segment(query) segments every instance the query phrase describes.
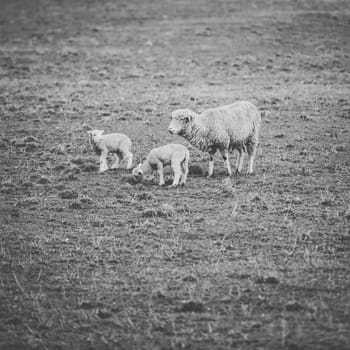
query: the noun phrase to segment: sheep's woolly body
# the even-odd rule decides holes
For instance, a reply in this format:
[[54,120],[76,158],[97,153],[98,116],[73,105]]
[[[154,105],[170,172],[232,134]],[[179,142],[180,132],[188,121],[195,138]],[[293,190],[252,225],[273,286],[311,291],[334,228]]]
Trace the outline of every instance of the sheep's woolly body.
[[[222,153],[226,163],[227,153],[237,149],[241,157],[245,151],[254,158],[256,147],[258,142],[261,120],[260,113],[254,105],[246,101],[240,101],[235,103],[217,108],[208,109],[199,115],[187,109],[178,110],[173,112],[172,117],[172,121],[169,127],[169,131],[181,135],[194,146],[203,151],[209,152],[212,156],[218,150]],[[252,161],[250,161],[250,166],[248,172],[252,172]],[[229,164],[227,161],[227,166],[230,174]],[[242,163],[243,159],[239,159],[239,163]],[[209,171],[210,176],[213,171]]]
[[113,153],[115,157],[115,161],[111,168],[112,169],[118,168],[121,160],[126,159],[127,161],[127,167],[129,170],[132,166],[132,162],[133,156],[130,151],[132,144],[131,140],[127,135],[119,133],[106,134],[106,135],[103,134],[103,130],[92,130],[88,131],[89,137],[89,141],[91,148],[94,152],[100,156],[100,172],[108,171],[107,158],[108,153]]
[[96,150],[99,152],[103,151],[104,147],[106,147],[109,153],[117,153],[121,151],[123,149],[131,149],[131,147],[132,143],[130,139],[127,135],[119,133],[115,133],[111,134],[101,135],[94,144],[95,152]]
[[136,179],[146,173],[150,172],[157,169],[160,177],[160,185],[163,185],[164,183],[163,167],[169,165],[171,166],[174,172],[174,180],[172,186],[176,186],[180,183],[181,185],[185,185],[188,172],[189,152],[185,146],[178,144],[170,144],[152,149],[144,162],[137,167],[133,170],[133,174]]

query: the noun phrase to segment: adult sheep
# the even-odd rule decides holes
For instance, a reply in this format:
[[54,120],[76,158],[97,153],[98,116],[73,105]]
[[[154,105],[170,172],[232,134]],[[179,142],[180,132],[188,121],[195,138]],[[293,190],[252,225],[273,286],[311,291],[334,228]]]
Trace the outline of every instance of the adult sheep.
[[248,169],[247,174],[253,174],[253,165],[259,139],[259,134],[261,123],[261,116],[259,111],[252,103],[245,101],[239,101],[232,104],[206,110],[200,114],[195,113],[189,109],[180,109],[176,110],[172,113],[171,120],[168,130],[170,134],[176,134],[182,136],[194,146],[203,151],[209,153],[210,158],[208,176],[213,176],[214,159],[214,155],[218,150],[223,158],[230,177],[232,173],[228,153],[236,150],[239,152],[236,165],[236,172],[240,173],[242,169],[245,151],[249,157]]

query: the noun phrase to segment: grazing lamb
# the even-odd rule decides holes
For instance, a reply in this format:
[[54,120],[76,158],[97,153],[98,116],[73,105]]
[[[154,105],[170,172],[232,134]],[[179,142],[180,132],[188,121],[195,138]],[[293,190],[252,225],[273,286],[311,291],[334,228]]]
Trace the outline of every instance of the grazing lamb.
[[174,172],[174,179],[172,185],[169,187],[175,187],[180,184],[181,185],[185,185],[188,173],[189,152],[186,147],[180,144],[168,144],[166,145],[152,149],[149,154],[146,160],[141,164],[141,163],[135,168],[134,168],[132,173],[135,180],[140,181],[144,173],[150,172],[157,169],[159,174],[160,179],[159,184],[160,186],[164,185],[164,180],[163,167],[169,164]]
[[89,143],[92,150],[96,152],[100,157],[100,167],[99,172],[103,172],[108,170],[107,160],[107,156],[109,152],[114,154],[115,161],[111,167],[111,169],[115,169],[119,167],[120,162],[126,159],[127,161],[127,169],[131,169],[132,167],[133,154],[130,151],[132,143],[129,137],[123,134],[119,133],[108,134],[104,135],[104,130],[97,130],[93,130],[87,131],[89,136]]
[[170,134],[177,134],[183,137],[193,145],[203,151],[208,152],[210,156],[208,176],[213,176],[214,159],[213,157],[217,150],[221,153],[230,176],[232,172],[229,160],[228,153],[237,150],[239,154],[237,159],[236,168],[236,172],[240,173],[242,169],[244,156],[244,152],[248,152],[249,161],[247,174],[253,174],[253,164],[258,144],[261,121],[261,116],[259,111],[252,103],[245,101],[239,101],[232,104],[216,108],[209,109],[199,114],[187,109],[182,109],[176,110],[172,113],[171,120],[168,130]]

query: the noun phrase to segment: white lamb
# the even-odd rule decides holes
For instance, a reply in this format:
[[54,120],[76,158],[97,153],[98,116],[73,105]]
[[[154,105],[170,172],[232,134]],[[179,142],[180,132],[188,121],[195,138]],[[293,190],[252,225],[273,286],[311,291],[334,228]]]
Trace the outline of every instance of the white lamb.
[[118,133],[108,134],[104,135],[104,130],[95,130],[97,129],[88,131],[87,132],[89,136],[89,143],[92,150],[96,152],[100,157],[100,167],[99,172],[103,172],[108,170],[107,157],[108,153],[113,153],[115,160],[110,169],[114,169],[118,168],[120,163],[125,159],[127,160],[127,170],[132,168],[133,155],[130,151],[132,143],[129,137],[124,134]]
[[230,177],[232,173],[228,153],[237,150],[239,154],[237,159],[236,168],[236,172],[240,173],[243,165],[244,153],[247,152],[249,157],[249,161],[247,174],[253,174],[253,165],[259,139],[259,134],[261,123],[261,116],[259,111],[252,103],[245,101],[239,101],[232,104],[216,108],[209,109],[199,114],[187,109],[180,109],[173,112],[168,130],[172,134],[177,134],[183,137],[193,145],[203,151],[208,152],[210,156],[208,176],[213,176],[214,159],[213,157],[217,150],[221,153],[228,171]]
[[174,177],[172,185],[169,187],[175,187],[180,184],[181,185],[185,185],[188,173],[189,152],[187,148],[180,144],[168,144],[166,145],[152,149],[149,154],[146,160],[142,164],[140,163],[137,167],[133,169],[132,173],[135,180],[140,181],[144,173],[150,172],[154,170],[158,171],[160,179],[159,184],[160,186],[164,185],[164,181],[163,166],[170,165],[174,173]]

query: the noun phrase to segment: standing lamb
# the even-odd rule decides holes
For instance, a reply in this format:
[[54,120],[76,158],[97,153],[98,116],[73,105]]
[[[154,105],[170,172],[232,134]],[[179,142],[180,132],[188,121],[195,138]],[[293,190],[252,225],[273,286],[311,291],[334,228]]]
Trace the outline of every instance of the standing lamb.
[[244,156],[244,152],[248,152],[249,161],[247,174],[253,174],[253,165],[259,139],[259,134],[261,123],[261,116],[259,111],[252,103],[245,101],[239,101],[232,104],[216,108],[209,109],[199,114],[187,109],[180,109],[173,112],[168,130],[172,134],[177,134],[183,137],[193,145],[203,151],[208,152],[210,156],[208,177],[213,176],[214,159],[213,157],[217,150],[221,153],[228,171],[230,177],[232,173],[228,153],[236,149],[239,153],[236,164],[236,172],[240,173],[242,169]]
[[119,167],[120,162],[126,159],[127,161],[127,169],[131,169],[132,167],[133,154],[130,151],[132,143],[129,137],[124,134],[118,133],[108,134],[104,135],[104,130],[95,130],[97,129],[88,131],[87,132],[89,136],[89,143],[92,150],[96,152],[100,157],[100,167],[99,172],[103,172],[108,170],[107,160],[107,156],[109,152],[114,154],[115,161],[111,167],[111,169],[115,169]]
[[161,186],[165,184],[164,180],[163,167],[169,164],[174,172],[174,179],[172,185],[169,187],[175,187],[180,184],[181,185],[185,185],[188,173],[189,152],[186,147],[180,144],[168,144],[166,145],[152,149],[149,154],[146,160],[142,164],[140,163],[137,167],[133,169],[132,173],[135,180],[140,181],[144,173],[150,172],[157,169],[160,178],[159,185]]

